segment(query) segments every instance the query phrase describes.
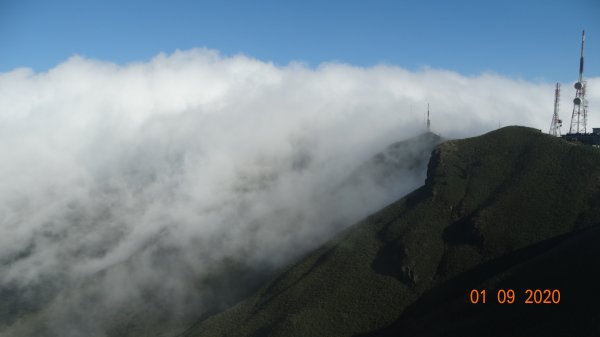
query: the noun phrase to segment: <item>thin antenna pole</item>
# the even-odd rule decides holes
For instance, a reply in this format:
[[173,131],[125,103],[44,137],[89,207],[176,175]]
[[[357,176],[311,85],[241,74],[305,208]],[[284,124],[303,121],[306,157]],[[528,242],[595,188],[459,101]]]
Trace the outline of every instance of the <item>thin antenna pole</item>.
[[584,62],[584,54],[585,34],[585,30],[583,30],[582,33],[582,38],[581,49],[580,58],[579,77],[579,82],[582,82],[583,78]]
[[427,132],[430,132],[430,107],[428,102],[427,115]]
[[555,90],[554,109],[552,120],[549,132],[549,134],[555,136],[560,137],[561,135],[561,131],[560,129],[562,125],[562,121],[559,118],[558,114],[559,110],[560,88],[560,82],[559,84],[557,81]]

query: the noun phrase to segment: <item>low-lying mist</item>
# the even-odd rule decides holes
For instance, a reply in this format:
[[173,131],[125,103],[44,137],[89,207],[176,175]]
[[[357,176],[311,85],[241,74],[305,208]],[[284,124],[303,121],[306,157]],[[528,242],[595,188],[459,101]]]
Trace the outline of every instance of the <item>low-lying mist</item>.
[[[0,74],[0,301],[0,334],[76,336],[126,335],[132,331],[141,335],[158,335],[157,327],[185,325],[207,312],[227,306],[253,288],[268,274],[326,241],[338,232],[424,183],[426,164],[401,167],[398,174],[384,182],[364,164],[390,144],[423,133],[427,103],[431,104],[432,130],[446,138],[478,135],[502,125],[517,124],[546,129],[552,113],[553,83],[533,83],[487,74],[469,78],[450,71],[429,69],[413,72],[385,65],[368,68],[332,63],[313,69],[298,63],[280,66],[243,56],[224,57],[210,50],[192,50],[154,57],[151,61],[120,66],[76,56],[42,74],[24,68]],[[412,152],[428,154],[431,144],[412,143]],[[591,106],[599,106],[600,95],[590,96]],[[591,87],[600,87],[599,79],[590,79]]]

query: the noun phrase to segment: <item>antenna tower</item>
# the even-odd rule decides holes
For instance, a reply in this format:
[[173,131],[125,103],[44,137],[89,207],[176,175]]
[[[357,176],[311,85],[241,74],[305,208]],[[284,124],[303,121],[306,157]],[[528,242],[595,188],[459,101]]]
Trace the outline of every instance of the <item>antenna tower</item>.
[[430,132],[430,115],[429,108],[429,104],[428,102],[427,117],[427,132]]
[[571,122],[569,132],[571,134],[575,133],[576,134],[586,133],[587,115],[587,102],[585,98],[586,83],[583,79],[584,58],[585,31],[582,31],[582,37],[580,61],[579,74],[579,80],[573,85],[576,90],[576,94],[573,103],[574,103]]
[[561,136],[561,132],[560,128],[562,127],[562,120],[559,119],[558,113],[559,109],[560,89],[560,85],[557,81],[555,91],[554,107],[554,111],[550,128],[549,133],[551,135],[559,137]]

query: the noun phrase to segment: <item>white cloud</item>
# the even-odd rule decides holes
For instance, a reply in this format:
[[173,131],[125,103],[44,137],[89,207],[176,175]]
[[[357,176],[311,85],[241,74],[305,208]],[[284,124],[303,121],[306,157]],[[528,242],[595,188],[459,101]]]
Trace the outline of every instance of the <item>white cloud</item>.
[[[552,113],[553,83],[533,83],[487,74],[469,78],[447,70],[425,69],[414,73],[391,65],[363,68],[333,63],[310,69],[296,63],[281,67],[244,56],[223,57],[214,51],[199,49],[158,56],[148,62],[119,66],[75,56],[45,73],[34,73],[26,68],[0,74],[0,176],[0,261],[6,265],[0,271],[1,284],[33,285],[55,278],[70,284],[110,267],[113,272],[101,283],[110,288],[112,280],[128,279],[133,290],[166,277],[173,279],[172,287],[183,289],[189,273],[200,278],[229,257],[247,264],[276,266],[319,244],[333,233],[423,183],[411,175],[393,191],[368,185],[340,199],[328,197],[358,165],[388,144],[423,132],[425,105],[431,104],[433,130],[447,137],[473,136],[503,125],[520,124],[548,130]],[[589,78],[590,126],[600,125],[600,119],[593,113],[600,104],[600,78]],[[561,115],[566,125],[570,118],[570,86],[564,85]],[[179,264],[160,268],[152,261],[170,250]],[[113,267],[128,263],[128,268]]]

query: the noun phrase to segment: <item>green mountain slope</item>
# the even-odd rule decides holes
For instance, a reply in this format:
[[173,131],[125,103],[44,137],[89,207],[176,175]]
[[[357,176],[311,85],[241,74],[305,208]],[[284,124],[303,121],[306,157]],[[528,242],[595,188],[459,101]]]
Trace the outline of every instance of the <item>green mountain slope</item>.
[[[482,313],[495,307],[464,307],[470,287],[512,285],[530,288],[542,288],[554,285],[553,278],[567,272],[579,273],[577,277],[590,277],[600,269],[591,259],[584,260],[578,270],[574,266],[581,258],[578,247],[598,256],[593,247],[596,241],[587,239],[592,234],[597,236],[596,224],[600,223],[600,153],[597,149],[571,144],[529,128],[507,127],[479,137],[442,143],[432,154],[425,186],[358,223],[322,247],[281,272],[255,294],[232,308],[191,327],[184,336],[354,336],[364,334],[394,334],[403,330],[414,335],[444,335],[443,322],[453,322],[453,304],[460,303],[456,312],[468,314],[457,331],[469,335],[468,326],[484,327],[489,317]],[[580,329],[585,333],[597,331],[598,322]],[[571,308],[587,303],[585,299],[576,302],[570,297]],[[591,297],[597,295],[599,290],[589,289]],[[556,287],[566,285],[556,278]],[[535,275],[549,277],[544,282]],[[576,319],[569,324],[582,324]]]

